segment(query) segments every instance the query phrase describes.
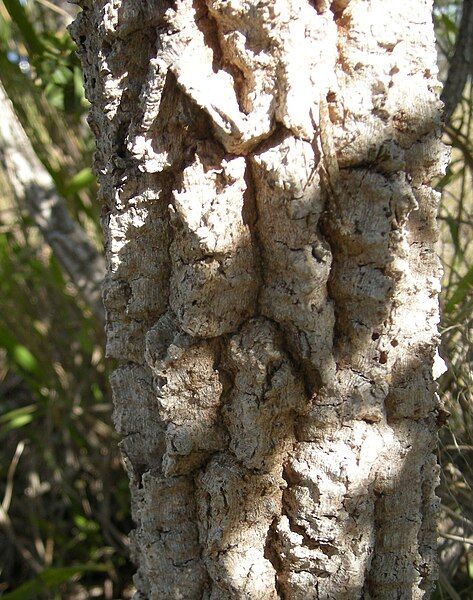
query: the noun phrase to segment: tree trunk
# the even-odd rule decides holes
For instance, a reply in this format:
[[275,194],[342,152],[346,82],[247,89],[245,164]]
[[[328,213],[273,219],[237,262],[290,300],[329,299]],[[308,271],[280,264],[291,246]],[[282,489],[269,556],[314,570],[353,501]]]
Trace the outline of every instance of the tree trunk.
[[68,276],[89,308],[103,326],[104,311],[101,299],[101,285],[105,270],[105,263],[103,257],[94,246],[86,233],[70,214],[65,200],[58,195],[51,175],[38,158],[31,143],[16,114],[13,106],[0,80],[0,163],[5,170],[13,193],[17,199],[22,210],[26,210],[27,214],[38,228],[59,264]]
[[91,108],[90,123],[97,137],[96,169],[100,175],[108,265],[104,296],[108,317],[108,354],[122,362],[112,376],[116,422],[131,482],[133,515],[137,525],[132,537],[133,556],[138,566],[136,598],[156,599],[427,599],[435,581],[437,486],[436,435],[440,411],[432,374],[437,343],[439,265],[434,251],[437,198],[429,183],[442,172],[446,154],[440,139],[440,106],[430,0],[285,0],[183,0],[156,2],[145,0],[84,0],[73,30],[84,65]]

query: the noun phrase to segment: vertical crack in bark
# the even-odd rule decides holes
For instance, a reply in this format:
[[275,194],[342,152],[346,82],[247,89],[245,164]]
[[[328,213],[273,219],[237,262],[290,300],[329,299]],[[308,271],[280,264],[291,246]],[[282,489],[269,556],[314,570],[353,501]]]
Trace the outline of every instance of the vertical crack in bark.
[[277,598],[281,600],[287,600],[284,591],[279,583],[278,578],[282,565],[280,557],[277,550],[277,545],[278,537],[276,529],[277,524],[277,520],[275,517],[268,530],[264,551],[264,556],[273,565],[275,576],[275,589],[277,594]]
[[254,183],[254,177],[250,158],[245,158],[246,162],[245,179],[247,187],[244,194],[244,198],[242,214],[243,221],[248,227],[250,231],[252,243],[252,247],[255,264],[255,270],[258,280],[258,288],[255,306],[256,309],[255,316],[261,315],[260,306],[260,297],[262,288],[264,284],[264,272],[263,251],[260,239],[258,233],[258,221],[259,217],[256,196],[257,192]]

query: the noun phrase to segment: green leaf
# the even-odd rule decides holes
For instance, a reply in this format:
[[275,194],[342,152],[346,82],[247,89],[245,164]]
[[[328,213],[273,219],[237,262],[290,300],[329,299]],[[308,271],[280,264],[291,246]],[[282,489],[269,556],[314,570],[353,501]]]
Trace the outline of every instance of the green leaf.
[[11,27],[9,22],[4,18],[3,19],[0,15],[0,43],[1,43],[3,47],[4,45],[8,46],[8,42],[11,38]]
[[458,220],[450,215],[448,215],[445,220],[449,228],[450,233],[455,250],[455,254],[461,257],[463,256],[463,254],[460,243],[459,233]]
[[23,373],[39,376],[42,374],[41,373],[37,359],[25,346],[17,342],[15,338],[4,328],[0,326],[0,347],[3,347],[6,351],[9,358],[16,367]]
[[18,429],[32,422],[34,417],[31,415],[21,415],[11,420],[7,425],[2,428],[3,433],[16,429]]
[[74,515],[74,522],[77,527],[83,532],[89,534],[94,533],[100,530],[99,524],[95,521],[86,519],[83,515]]
[[4,414],[0,418],[0,430],[3,436],[8,433],[8,432],[25,426],[32,422],[34,419],[37,408],[35,405],[29,405],[27,406],[12,410]]
[[60,267],[56,259],[51,252],[49,259],[49,273],[53,282],[56,286],[62,292],[65,285],[64,277]]
[[0,416],[0,424],[4,424],[15,420],[19,417],[23,416],[30,415],[36,411],[37,409],[36,405],[32,404],[30,405],[24,406],[20,408],[9,411],[5,413]]
[[84,168],[75,175],[68,183],[64,192],[66,196],[70,196],[93,184],[95,180],[94,174],[90,168]]
[[443,13],[442,12],[441,19],[441,20],[446,29],[448,33],[456,34],[457,32],[457,27],[455,23],[447,14]]
[[87,106],[87,102],[85,98],[84,84],[83,79],[82,70],[79,65],[74,65],[73,69],[74,77],[74,82],[75,92],[77,96],[77,103],[81,106]]
[[64,92],[63,88],[58,86],[53,82],[49,82],[44,89],[45,96],[50,104],[57,109],[62,110],[64,105]]
[[87,572],[93,572],[106,571],[108,566],[101,564],[87,564],[68,567],[50,568],[45,570],[34,579],[24,583],[14,591],[1,596],[2,600],[33,600],[37,598],[46,591],[50,591],[63,583],[68,581],[75,576]]
[[50,77],[50,81],[51,81],[58,86],[62,87],[68,84],[71,80],[73,75],[70,69],[66,66],[59,65],[53,72]]
[[448,301],[445,307],[445,312],[448,313],[452,312],[456,305],[462,302],[470,291],[473,286],[473,264],[469,269],[465,276],[463,276],[457,284],[454,291],[452,295]]
[[47,569],[41,573],[39,577],[45,585],[49,588],[57,586],[69,580],[76,575],[86,572],[102,572],[107,570],[107,566],[103,564],[87,564],[85,565],[77,565],[69,567],[51,568]]
[[94,399],[97,403],[101,402],[105,399],[104,398],[103,394],[100,388],[96,382],[91,383],[91,389]]
[[29,372],[35,372],[38,367],[38,363],[36,359],[30,351],[24,346],[20,344],[18,344],[13,347],[12,354],[12,358],[18,366]]

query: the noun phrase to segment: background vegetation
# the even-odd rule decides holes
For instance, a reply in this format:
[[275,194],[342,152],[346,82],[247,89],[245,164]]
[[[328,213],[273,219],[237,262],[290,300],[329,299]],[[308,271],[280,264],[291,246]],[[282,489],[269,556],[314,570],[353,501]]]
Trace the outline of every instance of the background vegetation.
[[[94,314],[48,244],[28,203],[12,182],[0,150],[0,597],[6,600],[36,598],[79,600],[89,598],[128,598],[132,596],[131,578],[133,570],[127,555],[127,534],[131,527],[127,480],[122,467],[111,419],[111,401],[106,372],[112,367],[104,359],[101,315]],[[473,306],[472,215],[473,136],[472,39],[467,37],[468,71],[448,117],[446,141],[453,146],[453,159],[446,175],[438,184],[444,195],[439,215],[441,241],[439,249],[445,270],[443,290],[442,354],[450,369],[440,380],[440,393],[451,416],[441,433],[438,456],[442,467],[440,541],[441,572],[436,598],[473,598],[473,498],[472,313]],[[91,171],[93,141],[84,119],[86,110],[80,66],[66,28],[74,9],[59,0],[4,0],[0,5],[0,80],[38,158],[51,177],[57,197],[99,251],[101,239],[95,181]],[[467,19],[461,20],[461,2],[439,0],[434,8],[442,79],[454,74],[455,50]],[[473,2],[464,0],[470,10],[468,35],[473,35]]]

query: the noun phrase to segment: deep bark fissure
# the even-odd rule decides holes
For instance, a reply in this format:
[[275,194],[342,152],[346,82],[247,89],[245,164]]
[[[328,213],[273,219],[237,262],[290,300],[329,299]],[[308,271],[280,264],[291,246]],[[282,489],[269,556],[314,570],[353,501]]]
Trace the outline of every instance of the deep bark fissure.
[[261,316],[260,303],[260,296],[264,280],[264,269],[263,248],[258,235],[258,225],[259,215],[256,197],[257,195],[251,163],[249,159],[245,158],[246,163],[245,180],[247,187],[243,197],[244,199],[242,211],[242,218],[244,223],[248,226],[251,236],[252,248],[255,264],[255,270],[257,275],[258,281],[257,291],[255,305],[255,312],[254,316]]

